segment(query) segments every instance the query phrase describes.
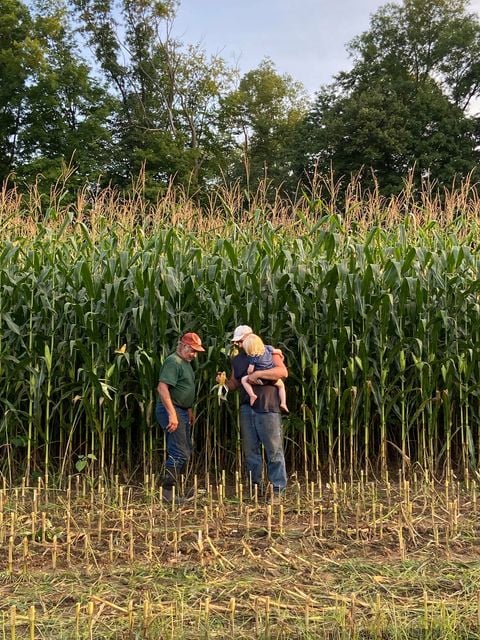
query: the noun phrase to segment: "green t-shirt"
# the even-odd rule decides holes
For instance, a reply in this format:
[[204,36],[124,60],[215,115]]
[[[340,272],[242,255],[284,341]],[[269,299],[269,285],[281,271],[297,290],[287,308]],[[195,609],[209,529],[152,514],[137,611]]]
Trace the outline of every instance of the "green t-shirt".
[[185,361],[175,353],[167,356],[160,370],[159,381],[168,385],[170,393],[173,403],[181,407],[186,408],[192,407],[195,397],[195,385],[193,368],[190,363]]

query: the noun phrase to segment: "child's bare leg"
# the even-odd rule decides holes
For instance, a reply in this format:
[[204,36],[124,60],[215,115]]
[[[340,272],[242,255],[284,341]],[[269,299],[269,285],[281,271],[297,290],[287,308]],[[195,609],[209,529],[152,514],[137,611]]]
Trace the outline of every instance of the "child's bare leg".
[[286,413],[290,412],[289,411],[287,406],[286,397],[286,391],[285,386],[282,380],[277,380],[275,384],[275,386],[277,386],[279,396],[280,404],[280,408]]
[[257,399],[257,395],[254,393],[252,385],[247,380],[248,376],[244,376],[241,380],[242,384],[250,399],[250,405],[253,406],[253,405]]

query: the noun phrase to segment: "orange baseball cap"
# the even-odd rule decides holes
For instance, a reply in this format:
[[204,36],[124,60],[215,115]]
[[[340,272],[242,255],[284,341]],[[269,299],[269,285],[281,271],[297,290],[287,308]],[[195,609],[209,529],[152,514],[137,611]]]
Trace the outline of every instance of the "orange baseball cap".
[[205,350],[202,345],[201,340],[197,333],[189,332],[184,334],[181,338],[182,343],[189,346],[193,349],[198,352],[204,352]]

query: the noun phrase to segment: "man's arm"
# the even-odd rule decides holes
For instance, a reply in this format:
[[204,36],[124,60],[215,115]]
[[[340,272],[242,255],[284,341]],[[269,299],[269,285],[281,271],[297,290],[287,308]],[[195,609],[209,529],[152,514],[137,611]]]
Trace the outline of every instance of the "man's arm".
[[288,371],[284,363],[284,359],[283,354],[279,353],[273,353],[272,356],[274,367],[270,369],[255,371],[248,376],[248,381],[252,384],[257,384],[258,379],[274,381],[288,377]]
[[163,405],[167,411],[169,418],[169,422],[167,426],[167,430],[171,432],[175,431],[178,426],[178,420],[175,408],[172,401],[170,394],[168,385],[164,382],[159,382],[157,388],[158,393],[160,398]]

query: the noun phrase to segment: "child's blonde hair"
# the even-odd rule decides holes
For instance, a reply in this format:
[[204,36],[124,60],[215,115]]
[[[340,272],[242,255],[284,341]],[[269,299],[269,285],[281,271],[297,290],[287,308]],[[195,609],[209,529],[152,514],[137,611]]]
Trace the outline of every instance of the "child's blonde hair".
[[262,340],[258,335],[254,334],[249,334],[243,342],[243,348],[246,354],[250,356],[260,356],[264,354],[265,346]]

